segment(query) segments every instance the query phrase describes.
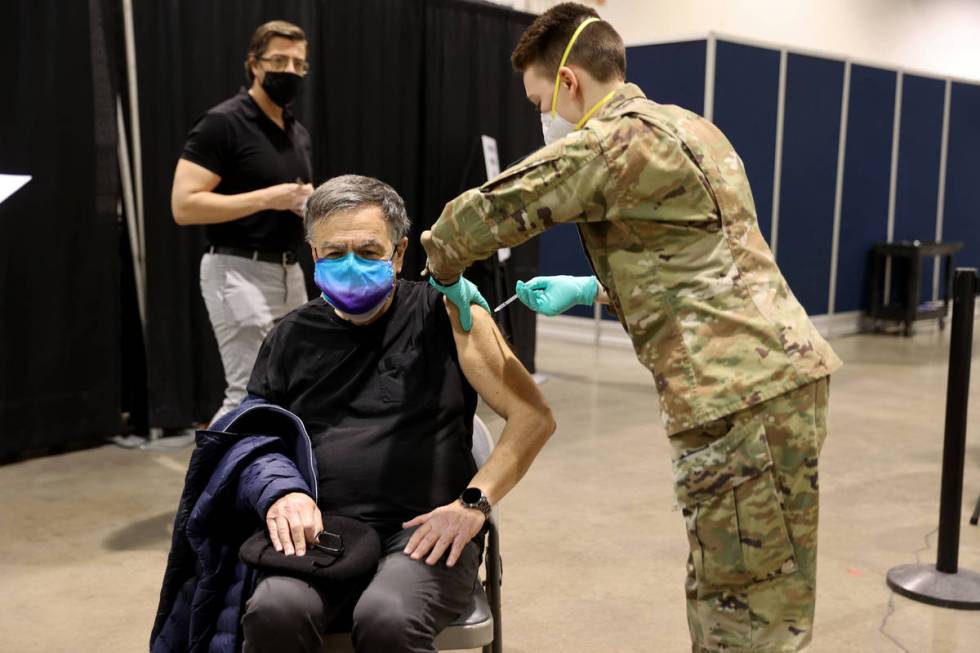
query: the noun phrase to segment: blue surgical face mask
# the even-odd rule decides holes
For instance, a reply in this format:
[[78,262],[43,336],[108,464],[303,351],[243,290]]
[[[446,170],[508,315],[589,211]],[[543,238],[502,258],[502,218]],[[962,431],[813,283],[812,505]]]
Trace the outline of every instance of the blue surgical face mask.
[[385,304],[394,290],[395,274],[393,264],[394,252],[391,258],[378,260],[366,259],[351,252],[343,257],[318,259],[315,264],[314,279],[324,299],[334,307],[344,317],[356,323],[367,322],[375,316]]

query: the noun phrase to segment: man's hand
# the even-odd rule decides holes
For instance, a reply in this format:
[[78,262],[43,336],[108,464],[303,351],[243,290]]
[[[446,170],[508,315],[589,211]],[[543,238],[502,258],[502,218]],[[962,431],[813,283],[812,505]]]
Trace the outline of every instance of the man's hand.
[[299,194],[299,201],[291,209],[295,214],[302,218],[305,213],[306,202],[314,190],[313,186],[310,184],[305,184],[301,186],[301,191]]
[[491,310],[485,299],[474,284],[463,277],[459,277],[455,283],[445,286],[438,282],[435,278],[430,276],[429,283],[438,290],[451,302],[456,306],[459,312],[459,319],[460,325],[464,331],[468,332],[472,329],[473,319],[471,313],[471,305],[476,304],[491,314]]
[[295,492],[286,495],[277,500],[269,509],[266,516],[266,522],[270,538],[276,551],[291,555],[295,554],[301,556],[305,554],[307,542],[313,543],[317,534],[323,530],[322,514],[314,501],[307,493]]
[[483,526],[486,519],[481,511],[463,506],[458,500],[448,505],[440,507],[424,515],[419,516],[403,524],[403,528],[418,527],[404,550],[414,561],[426,557],[425,563],[433,567],[449,548],[450,550],[446,563],[448,567],[453,567],[458,560],[466,544],[473,539]]
[[295,212],[296,208],[303,204],[312,191],[312,186],[298,183],[283,183],[263,189],[263,208],[267,209],[283,211],[291,210]]

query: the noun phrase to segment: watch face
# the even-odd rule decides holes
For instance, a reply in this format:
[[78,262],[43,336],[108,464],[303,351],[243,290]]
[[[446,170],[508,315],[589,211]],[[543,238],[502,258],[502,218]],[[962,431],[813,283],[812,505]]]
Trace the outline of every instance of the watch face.
[[462,501],[467,504],[477,504],[483,495],[482,491],[478,488],[468,488],[462,493],[461,497]]

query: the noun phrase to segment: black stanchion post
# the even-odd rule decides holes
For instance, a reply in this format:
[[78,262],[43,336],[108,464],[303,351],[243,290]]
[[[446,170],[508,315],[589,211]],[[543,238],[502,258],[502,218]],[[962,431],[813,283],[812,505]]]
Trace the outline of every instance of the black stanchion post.
[[938,541],[937,570],[954,575],[957,571],[959,547],[968,405],[977,278],[976,269],[959,269],[954,278],[955,305],[951,334],[942,476]]
[[980,575],[972,571],[958,568],[958,557],[967,420],[967,413],[975,304],[975,296],[979,289],[976,269],[962,268],[956,270],[953,283],[953,306],[947,395],[937,565],[909,564],[889,569],[887,583],[897,593],[917,601],[949,608],[980,610]]

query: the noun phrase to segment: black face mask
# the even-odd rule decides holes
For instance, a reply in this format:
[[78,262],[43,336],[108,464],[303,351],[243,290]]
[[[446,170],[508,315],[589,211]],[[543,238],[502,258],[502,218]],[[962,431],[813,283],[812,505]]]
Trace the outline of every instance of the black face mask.
[[261,85],[271,100],[277,105],[283,108],[299,95],[302,89],[302,85],[304,78],[296,74],[287,72],[266,72]]

